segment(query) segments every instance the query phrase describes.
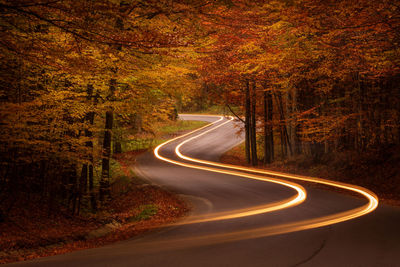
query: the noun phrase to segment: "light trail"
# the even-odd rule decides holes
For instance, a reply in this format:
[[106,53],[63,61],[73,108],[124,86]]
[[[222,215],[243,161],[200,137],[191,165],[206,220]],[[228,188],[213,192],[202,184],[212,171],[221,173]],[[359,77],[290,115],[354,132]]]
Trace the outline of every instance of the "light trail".
[[180,249],[188,247],[192,247],[237,241],[255,238],[259,238],[277,235],[312,229],[330,225],[359,217],[358,211],[365,210],[368,204],[358,208],[343,212],[317,218],[288,223],[249,229],[224,233],[211,234],[198,236],[193,236],[185,238],[177,238],[172,240],[152,242],[146,245],[151,249],[155,247],[162,248],[165,250]]
[[196,159],[183,155],[180,151],[180,149],[184,144],[197,138],[211,131],[216,129],[233,120],[232,116],[231,119],[224,123],[210,129],[198,135],[192,137],[184,141],[177,146],[175,150],[176,154],[181,158],[190,161],[203,164],[230,169],[266,175],[310,182],[322,184],[339,188],[355,192],[362,195],[368,200],[367,204],[355,209],[344,212],[318,218],[287,225],[281,225],[279,228],[282,232],[285,227],[284,233],[288,228],[295,229],[307,229],[319,227],[341,222],[356,218],[362,216],[371,212],[377,208],[379,202],[377,197],[374,193],[367,189],[362,187],[345,183],[318,178],[298,175],[294,175],[285,173],[270,171],[227,164],[218,163],[204,160]]
[[[223,116],[219,120],[194,131],[170,140],[158,146],[154,151],[157,158],[178,165],[186,167],[220,173],[228,174],[246,178],[276,183],[293,188],[297,191],[297,196],[278,202],[246,209],[225,212],[223,213],[215,213],[205,217],[196,217],[182,224],[202,222],[237,218],[247,216],[263,213],[294,206],[303,202],[306,198],[306,193],[303,187],[289,182],[285,180],[256,175],[254,174],[259,174],[304,181],[322,184],[352,191],[362,195],[368,200],[368,203],[360,207],[346,211],[316,218],[270,226],[256,228],[219,234],[213,234],[173,240],[176,246],[181,246],[177,244],[189,244],[196,245],[226,242],[245,239],[262,237],[299,231],[331,225],[353,219],[369,213],[376,209],[378,205],[378,198],[374,193],[362,187],[354,185],[324,179],[263,170],[226,164],[191,158],[182,154],[179,150],[184,144],[224,125],[232,121],[233,118],[209,129],[180,143],[175,149],[176,154],[182,159],[193,162],[208,165],[213,167],[202,166],[185,163],[166,158],[159,155],[159,151],[161,147],[180,138],[182,138],[222,121]],[[164,242],[171,244],[171,240]],[[219,167],[225,169],[219,169],[214,167]],[[163,240],[157,243],[164,243]]]
[[[260,175],[248,174],[229,170],[225,170],[209,167],[195,165],[177,161],[164,157],[159,154],[159,150],[164,146],[176,140],[202,130],[223,120],[221,116],[220,119],[212,123],[195,130],[188,133],[169,140],[161,144],[154,149],[154,155],[159,159],[173,164],[190,168],[237,176],[250,179],[257,180],[279,184],[294,189],[297,193],[296,195],[284,200],[254,207],[243,209],[210,214],[205,216],[196,216],[184,222],[177,224],[184,224],[206,222],[211,221],[232,219],[265,213],[291,207],[302,203],[306,198],[306,190],[301,186],[292,182],[281,180],[276,178],[259,176]],[[202,135],[223,125],[230,122],[229,120],[212,128],[202,133]]]

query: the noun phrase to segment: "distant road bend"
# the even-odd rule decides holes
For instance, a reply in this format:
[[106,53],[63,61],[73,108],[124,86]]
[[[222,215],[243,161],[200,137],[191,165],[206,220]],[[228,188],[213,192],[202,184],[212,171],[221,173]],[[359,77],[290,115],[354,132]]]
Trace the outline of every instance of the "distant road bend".
[[[180,115],[181,119],[209,121],[209,125],[170,140],[160,145],[151,153],[145,154],[138,159],[136,169],[140,175],[159,185],[180,194],[190,203],[192,210],[187,218],[171,226],[140,237],[99,248],[87,250],[15,264],[34,266],[237,266],[399,266],[400,258],[400,208],[378,204],[378,200],[374,193],[362,187],[323,179],[262,170],[219,163],[219,157],[228,150],[243,141],[243,137],[237,134],[239,124],[231,118],[207,115]],[[351,191],[359,195],[358,197],[299,184],[302,180]]]

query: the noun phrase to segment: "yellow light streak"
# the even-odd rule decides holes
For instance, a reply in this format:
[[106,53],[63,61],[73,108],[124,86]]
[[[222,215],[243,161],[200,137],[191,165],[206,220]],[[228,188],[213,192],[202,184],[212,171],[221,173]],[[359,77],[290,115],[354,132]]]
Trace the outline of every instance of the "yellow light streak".
[[[206,244],[232,241],[251,238],[262,237],[316,228],[334,224],[353,219],[369,213],[376,209],[378,205],[378,199],[374,193],[362,187],[320,178],[288,174],[279,172],[270,171],[213,162],[188,157],[179,152],[182,145],[209,132],[230,122],[233,118],[227,121],[209,129],[198,135],[192,137],[179,144],[175,149],[176,154],[182,159],[194,162],[212,166],[212,167],[200,166],[181,162],[166,158],[159,155],[159,151],[161,147],[180,138],[182,138],[222,121],[223,116],[219,120],[194,131],[170,140],[157,147],[154,151],[155,156],[164,161],[178,165],[191,168],[209,171],[269,182],[273,182],[290,187],[297,191],[297,195],[291,198],[277,202],[245,209],[231,211],[211,214],[204,217],[199,216],[193,217],[188,221],[181,224],[230,219],[253,215],[290,207],[302,203],[306,197],[306,193],[302,187],[284,180],[256,175],[237,171],[249,172],[259,174],[317,183],[344,189],[359,193],[367,199],[368,203],[360,207],[346,211],[316,218],[276,225],[256,228],[219,234],[215,234],[179,239],[174,240],[175,244],[187,244],[190,242],[194,245]],[[221,167],[228,170],[224,170],[213,167]],[[165,242],[171,244],[171,240]],[[160,241],[159,244],[165,241]]]
[[[281,229],[278,231],[282,233],[284,232],[293,231],[296,229],[301,230],[325,226],[328,225],[345,221],[359,217],[371,212],[377,208],[379,202],[377,197],[374,193],[367,189],[362,187],[345,183],[318,178],[284,173],[264,170],[253,168],[244,167],[228,164],[219,163],[187,157],[180,152],[180,148],[186,143],[222,126],[226,123],[233,120],[232,116],[229,121],[212,128],[198,135],[192,137],[179,144],[176,148],[175,151],[178,156],[183,159],[194,162],[213,166],[260,174],[298,180],[322,184],[352,191],[362,195],[368,200],[367,204],[355,209],[344,212],[318,218],[285,225],[275,226],[276,230]],[[268,230],[273,228],[263,228],[263,231]]]
[[[317,183],[349,190],[360,194],[368,200],[368,203],[357,208],[325,216],[300,221],[281,224],[225,233],[205,235],[172,240],[153,242],[149,244],[149,248],[154,249],[155,242],[165,249],[173,249],[178,247],[197,246],[204,244],[227,242],[252,238],[257,238],[322,227],[346,221],[362,216],[371,212],[377,208],[378,204],[378,199],[374,193],[362,187],[324,179],[283,173],[225,164],[190,158],[181,154],[180,149],[184,143],[190,142],[187,140],[178,145],[176,149],[177,155],[183,159],[194,162],[229,169],[279,177]],[[242,217],[267,212],[268,205],[221,213],[215,213],[206,218],[196,217],[189,221],[183,223],[190,223]],[[154,152],[159,159],[175,164],[186,167],[236,175],[238,173],[219,169],[199,166],[180,162],[165,158],[159,155],[158,150],[166,144],[194,133],[221,121],[222,117],[219,120],[187,134],[170,140],[156,148]],[[303,188],[299,187],[298,195],[290,199],[275,203],[269,204],[275,210],[299,204],[304,201],[306,194]],[[264,177],[254,176],[253,179],[270,181]],[[224,123],[205,131],[208,132],[224,125]],[[237,176],[248,178],[247,175],[242,173]],[[205,133],[192,137],[190,140],[197,138]],[[165,247],[163,244],[169,244]]]
[[[164,157],[159,154],[160,149],[167,144],[184,137],[204,129],[223,120],[221,116],[220,119],[208,125],[207,125],[183,135],[169,140],[161,144],[154,149],[154,155],[159,159],[173,164],[190,168],[237,176],[257,180],[275,183],[294,189],[297,193],[296,195],[287,199],[280,201],[250,208],[210,214],[205,216],[200,216],[194,217],[180,224],[196,223],[203,222],[231,219],[270,212],[294,206],[303,202],[306,198],[306,190],[301,186],[292,182],[281,180],[280,179],[267,177],[228,170],[224,170],[210,167],[200,166],[177,161]],[[227,121],[202,133],[202,135],[223,125],[231,121]]]
[[[166,249],[173,249],[199,246],[230,242],[254,238],[259,238],[289,233],[317,228],[334,224],[359,217],[359,213],[357,213],[367,209],[368,203],[358,208],[326,216],[294,222],[262,227],[224,233],[211,234],[198,236],[193,236],[185,238],[179,238],[148,243],[149,249],[153,249],[156,247]],[[146,249],[146,243],[142,248]]]

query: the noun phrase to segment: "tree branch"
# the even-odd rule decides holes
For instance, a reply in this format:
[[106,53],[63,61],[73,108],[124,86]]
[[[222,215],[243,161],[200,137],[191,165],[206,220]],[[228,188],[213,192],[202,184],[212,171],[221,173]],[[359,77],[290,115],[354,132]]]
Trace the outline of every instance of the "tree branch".
[[226,105],[232,114],[237,118],[243,123],[245,123],[245,121],[236,114],[229,105],[230,104],[226,104]]

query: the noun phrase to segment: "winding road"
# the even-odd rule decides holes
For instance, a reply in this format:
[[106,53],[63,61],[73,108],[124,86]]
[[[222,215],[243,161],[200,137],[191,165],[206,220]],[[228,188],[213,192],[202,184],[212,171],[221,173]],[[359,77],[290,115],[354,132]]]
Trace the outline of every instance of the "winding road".
[[[140,237],[99,248],[86,250],[14,264],[19,266],[287,266],[400,266],[400,208],[379,204],[375,195],[368,190],[360,187],[314,178],[262,171],[217,163],[221,154],[243,141],[242,136],[236,134],[238,127],[237,123],[231,119],[217,116],[195,115],[180,115],[184,119],[208,121],[212,124],[193,132],[166,142],[155,149],[154,154],[148,153],[139,158],[136,167],[138,173],[152,182],[165,187],[182,195],[192,206],[191,214],[180,222]],[[355,196],[309,186],[304,180],[352,191]]]

